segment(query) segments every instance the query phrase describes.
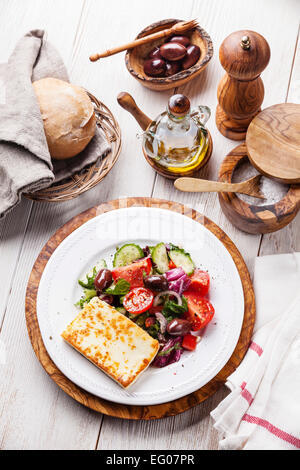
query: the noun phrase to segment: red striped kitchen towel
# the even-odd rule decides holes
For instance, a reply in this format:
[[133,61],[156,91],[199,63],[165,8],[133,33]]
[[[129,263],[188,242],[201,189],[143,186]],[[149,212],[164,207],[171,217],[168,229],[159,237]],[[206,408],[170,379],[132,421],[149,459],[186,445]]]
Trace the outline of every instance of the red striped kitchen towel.
[[220,449],[300,449],[300,257],[300,253],[293,253],[258,257],[255,262],[254,283],[257,313],[253,337],[248,352],[239,367],[228,379],[226,384],[232,392],[211,413],[215,426],[223,435],[220,445]]

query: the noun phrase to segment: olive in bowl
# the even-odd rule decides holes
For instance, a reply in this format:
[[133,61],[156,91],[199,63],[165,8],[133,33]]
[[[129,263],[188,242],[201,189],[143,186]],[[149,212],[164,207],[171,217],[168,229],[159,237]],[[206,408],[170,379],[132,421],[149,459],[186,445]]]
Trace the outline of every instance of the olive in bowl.
[[151,59],[162,59],[161,53],[160,52],[160,48],[156,46],[156,47],[153,48],[148,55],[148,58]]
[[166,67],[165,76],[171,76],[177,73],[181,70],[181,64],[179,61],[175,61],[171,62],[166,61]]
[[[205,30],[197,25],[194,29],[183,34],[174,34],[165,39],[166,41],[159,39],[151,43],[141,45],[128,50],[125,56],[125,64],[130,74],[142,85],[153,90],[161,91],[171,89],[187,83],[199,75],[207,66],[213,55],[213,46],[211,38]],[[163,75],[148,75],[144,68],[145,61],[151,59],[153,53],[159,59],[159,53],[156,48],[160,48],[164,43],[179,44],[187,49],[191,45],[195,45],[199,47],[201,51],[199,59],[190,69],[183,69],[181,63],[184,58],[179,60],[179,64],[173,69],[175,74],[171,74],[171,69],[166,62],[178,62],[162,58],[166,63],[166,69]],[[170,28],[183,19],[166,19],[152,24],[143,29],[138,35],[136,39],[140,39],[150,34],[154,34],[166,29]],[[156,52],[152,52],[154,48]]]
[[190,41],[188,37],[186,36],[180,35],[182,36],[173,36],[169,41],[170,43],[174,43],[174,42],[182,45],[186,47],[190,45]]
[[[166,40],[165,43],[160,46],[155,46],[150,52],[147,59],[144,64],[144,73],[149,76],[156,77],[162,76],[169,77],[179,72],[179,71],[188,69],[197,63],[200,57],[201,53],[200,47],[197,45],[192,43],[188,37],[183,35],[174,36]],[[160,60],[160,62],[153,63],[154,60]]]
[[169,42],[164,44],[160,47],[160,53],[163,58],[169,61],[177,61],[182,59],[186,56],[187,50],[182,44]]
[[186,48],[187,52],[185,56],[182,61],[182,68],[185,70],[193,66],[199,60],[201,52],[199,47],[196,45],[191,45]]
[[149,59],[145,61],[144,66],[144,71],[147,75],[155,77],[160,76],[164,74],[166,70],[166,63],[164,60],[155,58],[156,59]]

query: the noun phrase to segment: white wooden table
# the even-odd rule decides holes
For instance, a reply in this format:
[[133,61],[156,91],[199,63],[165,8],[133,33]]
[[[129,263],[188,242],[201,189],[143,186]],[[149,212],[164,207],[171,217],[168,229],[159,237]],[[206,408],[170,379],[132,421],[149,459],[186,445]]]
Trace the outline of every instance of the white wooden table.
[[0,224],[0,449],[217,449],[218,437],[208,413],[227,395],[225,388],[199,406],[179,416],[151,422],[124,421],[100,415],[81,406],[64,394],[46,374],[35,357],[27,335],[24,313],[24,302],[27,280],[35,259],[43,245],[55,230],[76,214],[96,204],[122,196],[155,196],[188,204],[206,215],[222,227],[237,245],[243,255],[251,273],[255,256],[300,250],[300,217],[280,232],[263,236],[254,236],[236,230],[222,214],[215,194],[191,195],[175,191],[171,182],[155,174],[145,161],[136,135],[139,130],[135,121],[115,102],[119,91],[130,91],[147,115],[154,117],[163,109],[172,91],[157,93],[140,86],[129,74],[125,68],[123,55],[117,55],[94,64],[88,61],[90,53],[129,41],[146,25],[163,18],[199,18],[200,23],[210,34],[214,43],[215,54],[209,66],[201,76],[179,90],[191,98],[193,104],[205,104],[211,107],[213,115],[208,124],[214,143],[214,154],[203,177],[216,178],[220,162],[235,143],[224,138],[216,129],[214,118],[217,85],[224,72],[218,61],[218,51],[221,41],[231,32],[244,28],[256,30],[265,36],[271,46],[271,61],[263,75],[266,93],[263,107],[287,101],[300,103],[300,46],[298,42],[300,9],[300,0],[153,0],[149,1],[133,0],[0,0],[0,62],[6,62],[17,40],[30,29],[43,28],[47,30],[49,39],[59,50],[69,70],[72,82],[84,86],[108,105],[117,118],[122,129],[123,147],[120,159],[111,172],[97,187],[73,201],[58,204],[36,203],[25,200]]

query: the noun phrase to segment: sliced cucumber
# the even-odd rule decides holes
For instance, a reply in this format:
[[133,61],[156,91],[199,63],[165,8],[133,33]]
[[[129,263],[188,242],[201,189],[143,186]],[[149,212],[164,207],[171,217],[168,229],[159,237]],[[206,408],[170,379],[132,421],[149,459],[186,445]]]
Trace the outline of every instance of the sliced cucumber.
[[154,246],[148,246],[151,257],[152,256],[154,248],[156,247]]
[[116,267],[126,266],[136,260],[144,257],[144,253],[142,249],[138,245],[134,244],[126,244],[119,248],[115,254],[113,261],[113,266]]
[[170,258],[176,266],[177,267],[181,267],[185,271],[187,275],[191,275],[194,271],[195,267],[194,263],[192,260],[190,255],[183,250],[179,249],[174,249],[169,252],[169,256]]
[[169,262],[166,248],[164,243],[159,243],[153,248],[152,255],[152,259],[156,266],[157,271],[161,273],[162,274],[166,272],[169,268]]

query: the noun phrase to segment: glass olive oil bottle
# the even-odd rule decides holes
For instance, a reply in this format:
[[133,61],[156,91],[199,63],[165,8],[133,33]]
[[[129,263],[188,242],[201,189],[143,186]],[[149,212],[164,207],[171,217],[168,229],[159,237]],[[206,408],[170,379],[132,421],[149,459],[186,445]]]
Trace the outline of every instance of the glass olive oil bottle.
[[204,159],[208,148],[208,134],[205,125],[210,116],[210,111],[208,107],[204,106],[200,106],[191,112],[189,99],[185,95],[178,94],[172,96],[169,100],[167,110],[158,116],[151,124],[145,133],[143,134],[144,138],[143,146],[147,155],[155,160],[157,165],[161,166],[174,174],[188,172],[199,166]]

